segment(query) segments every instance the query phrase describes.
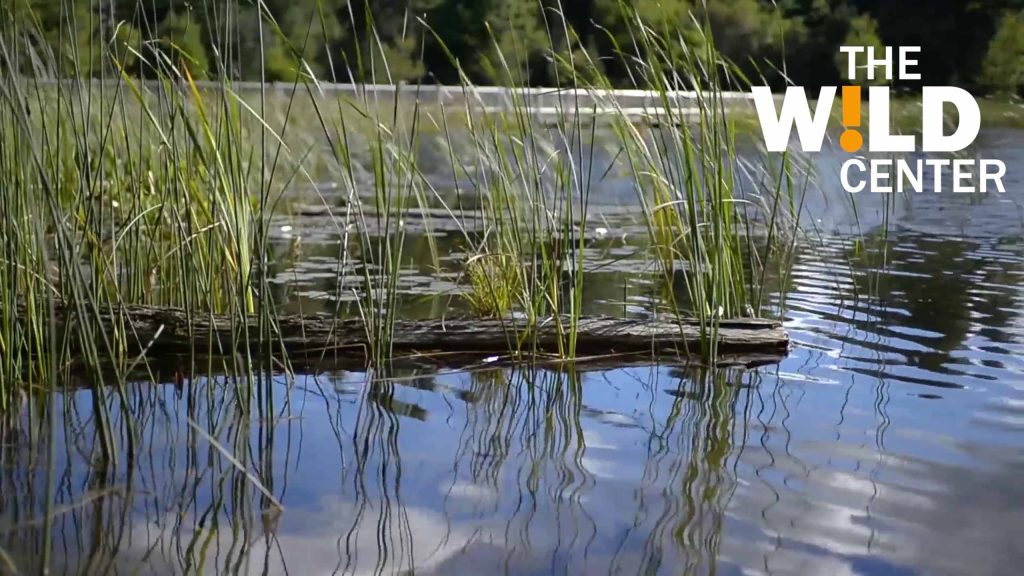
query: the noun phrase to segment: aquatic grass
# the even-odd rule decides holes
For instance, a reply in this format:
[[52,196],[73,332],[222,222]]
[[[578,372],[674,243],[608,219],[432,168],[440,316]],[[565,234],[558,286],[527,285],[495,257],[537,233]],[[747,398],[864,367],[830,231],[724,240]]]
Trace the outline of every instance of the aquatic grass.
[[[464,73],[460,78],[464,96],[457,130],[451,126],[452,113],[443,102],[433,124],[439,126],[441,144],[448,152],[457,198],[463,197],[462,182],[482,196],[487,230],[480,242],[467,238],[472,253],[484,258],[508,255],[522,261],[524,277],[517,308],[526,317],[525,329],[513,340],[522,346],[536,322],[568,320],[564,353],[572,355],[575,321],[582,312],[583,244],[592,155],[596,145],[596,126],[583,127],[579,91],[602,91],[610,88],[593,63],[571,51],[551,55],[573,89],[559,96],[552,134],[540,131],[532,103],[516,85],[510,59],[496,45],[499,69],[507,70],[510,100],[503,111],[482,110],[473,102],[474,87]],[[780,252],[775,239],[793,239],[783,232],[780,188],[760,190],[771,212],[768,249],[747,260],[740,239],[743,228],[750,231],[735,165],[735,126],[727,121],[718,67],[727,67],[708,38],[702,45],[703,53],[673,50],[670,58],[665,41],[639,23],[642,51],[632,58],[648,68],[637,76],[661,100],[668,115],[661,123],[680,128],[643,135],[628,112],[619,108],[612,123],[620,129],[620,154],[628,159],[647,215],[657,257],[671,283],[681,276],[688,294],[687,303],[668,302],[678,316],[694,314],[708,322],[724,316],[747,314],[760,303],[753,302],[756,278],[764,278],[764,264]],[[440,198],[415,165],[422,104],[415,86],[397,89],[387,103],[362,93],[358,102],[339,99],[334,126],[318,107],[317,113],[339,162],[348,172],[344,180],[352,198],[371,197],[378,238],[370,238],[362,203],[351,203],[345,221],[355,229],[363,267],[361,313],[373,341],[386,352],[396,295],[394,291],[404,238],[402,214],[412,197],[422,204],[429,195]],[[355,174],[357,143],[371,150],[369,192]],[[685,88],[697,95],[698,120],[677,115],[678,94]],[[351,126],[351,117],[371,119],[372,135],[361,139]],[[399,112],[401,91],[417,94],[410,103],[412,123]],[[560,30],[548,29],[550,44],[557,45],[555,33],[564,35],[571,47],[575,35],[563,20]],[[689,74],[685,79],[678,71],[680,57],[686,57]],[[360,57],[383,58],[382,49],[356,54]],[[605,97],[600,106],[615,110],[614,98]],[[591,158],[581,156],[587,147]],[[748,274],[751,263],[758,269]]]
[[522,278],[520,261],[509,254],[480,254],[467,261],[465,274],[469,282],[469,291],[465,297],[474,313],[482,317],[509,317],[517,309],[519,302],[518,298],[522,293]]
[[[652,89],[659,107],[652,111],[660,127],[645,135],[614,100],[607,103],[621,115],[613,123],[634,180],[657,261],[670,286],[679,279],[685,287],[686,302],[678,302],[667,292],[666,305],[671,314],[697,317],[708,336],[706,342],[712,346],[717,319],[747,315],[759,307],[765,266],[787,253],[785,242],[796,228],[794,189],[769,180],[749,173],[751,168],[762,173],[765,168],[741,164],[736,151],[737,128],[728,111],[731,107],[725,96],[728,90],[743,90],[747,81],[717,50],[709,24],[695,17],[685,41],[681,30],[657,31],[646,25],[628,4],[619,5],[632,32],[633,47],[619,47],[621,60],[632,65],[638,85]],[[753,229],[749,212],[763,209],[769,238],[762,254],[748,248]],[[715,350],[706,347],[700,354],[714,358]],[[788,170],[788,160],[783,158],[783,174]]]
[[[135,32],[96,39],[105,63],[96,79],[85,78],[74,62],[36,56],[27,67],[15,40],[40,32],[9,22],[2,38],[4,68],[32,71],[0,80],[4,147],[0,160],[9,200],[0,235],[5,240],[0,297],[8,306],[0,314],[1,382],[47,382],[44,358],[52,354],[66,367],[71,349],[82,346],[91,365],[119,365],[114,381],[124,381],[123,369],[146,361],[132,352],[132,333],[104,333],[97,314],[131,304],[181,307],[190,315],[228,314],[236,327],[254,315],[260,320],[259,342],[243,342],[239,371],[246,372],[257,363],[247,351],[259,349],[263,358],[273,355],[277,311],[268,280],[272,218],[300,182],[327,207],[339,237],[335,315],[344,316],[343,297],[353,292],[371,344],[367,356],[375,364],[387,363],[400,301],[399,278],[407,260],[405,213],[439,203],[452,211],[420,163],[426,140],[446,151],[459,210],[467,193],[481,198],[485,234],[463,233],[469,261],[467,279],[478,296],[487,276],[498,280],[489,314],[523,316],[509,347],[529,353],[531,330],[553,321],[562,335],[562,356],[574,357],[576,325],[584,311],[586,239],[596,151],[610,146],[617,163],[631,171],[653,247],[649,256],[669,285],[683,284],[687,298],[680,302],[669,289],[662,310],[680,316],[696,315],[711,328],[715,319],[758,308],[767,263],[786,251],[790,187],[778,183],[757,192],[770,213],[767,249],[750,250],[748,208],[735,150],[736,130],[728,117],[723,92],[739,84],[709,35],[692,47],[677,30],[655,31],[629,12],[635,45],[619,48],[637,86],[651,91],[660,111],[650,113],[658,126],[645,127],[608,92],[612,87],[555,5],[545,19],[549,61],[561,86],[552,111],[522,83],[524,65],[514,36],[487,53],[508,84],[508,102],[499,110],[484,109],[474,98],[476,87],[462,73],[460,104],[426,102],[418,85],[400,86],[386,94],[361,88],[353,97],[330,94],[302,63],[302,46],[291,46],[299,74],[289,86],[259,84],[253,96],[226,76],[201,85],[192,75],[189,58],[177,46],[159,47],[143,42]],[[370,22],[353,64],[372,71],[370,82],[392,81],[385,49]],[[240,56],[230,42],[232,7],[226,6],[216,41],[225,48],[214,68],[225,69]],[[54,306],[71,306],[83,323],[73,331],[55,335],[48,311]],[[330,206],[316,184],[326,175],[340,183],[345,207]],[[281,36],[279,26],[261,6],[260,35]],[[12,406],[18,393],[4,383],[0,409]],[[442,269],[436,244],[428,239],[434,269]],[[129,73],[129,63],[146,71],[145,81]],[[134,31],[146,29],[142,21],[128,23]]]
[[[513,311],[523,316],[517,330],[508,329],[509,342],[515,351],[534,352],[530,337],[541,323],[553,322],[558,330],[562,357],[575,357],[576,326],[581,315],[584,289],[582,269],[583,245],[595,144],[594,126],[583,127],[579,92],[559,93],[552,128],[543,128],[537,121],[538,108],[529,89],[521,84],[521,76],[514,71],[523,68],[517,53],[506,54],[497,39],[492,37],[493,68],[502,72],[508,100],[502,110],[487,110],[474,106],[475,87],[464,72],[460,76],[460,87],[465,95],[462,113],[471,155],[449,153],[451,169],[455,182],[467,181],[473,190],[482,193],[486,232],[479,242],[471,242],[473,257],[468,261],[471,305],[493,312],[500,308],[503,318]],[[555,16],[556,25],[546,29],[549,43],[556,46],[558,34],[573,36],[566,22]],[[570,84],[575,85],[576,67],[560,63],[559,73],[566,72]],[[450,151],[453,147],[452,131],[444,125]],[[451,64],[461,70],[458,62],[450,52]],[[511,288],[519,292],[513,299],[508,292]],[[436,34],[434,39],[444,48],[443,40]],[[516,261],[522,268],[510,267]],[[519,39],[512,35],[513,46]]]
[[[148,371],[146,352],[152,344],[99,321],[100,314],[120,311],[126,303],[182,307],[191,315],[228,314],[236,327],[253,314],[260,319],[260,342],[243,342],[242,355],[229,358],[235,378],[240,404],[261,413],[273,413],[272,395],[266,394],[257,374],[281,365],[270,363],[276,314],[265,275],[269,223],[282,191],[297,173],[309,178],[283,140],[288,114],[272,126],[260,113],[266,100],[252,105],[225,80],[215,89],[199,89],[185,65],[126,43],[109,42],[108,68],[94,81],[54,60],[40,59],[32,75],[6,74],[0,81],[0,121],[3,125],[0,173],[4,181],[0,236],[5,250],[0,260],[2,311],[0,315],[0,414],[15,415],[23,397],[33,400],[36,390],[55,390],[72,374],[84,374],[90,382],[95,428],[100,437],[96,462],[109,462],[123,452],[114,444],[125,441],[127,459],[135,459],[138,434],[131,419],[112,420],[112,405],[124,407],[128,374],[140,366]],[[23,70],[12,39],[37,33],[8,22],[0,33],[0,68]],[[146,60],[155,76],[144,83],[128,74],[122,64],[129,53]],[[52,319],[56,306],[73,310],[75,324],[57,325]],[[261,346],[261,365],[247,352]],[[277,175],[287,167],[292,173],[286,178]],[[212,350],[193,350],[207,357]]]
[[[364,91],[360,100],[338,98],[337,113],[333,124],[319,105],[313,106],[339,165],[343,167],[343,184],[347,191],[347,201],[343,220],[342,248],[355,241],[359,255],[359,268],[364,289],[358,294],[359,314],[363,320],[371,347],[367,355],[375,364],[385,364],[391,355],[391,342],[398,306],[397,282],[399,277],[406,232],[402,214],[415,202],[421,207],[425,207],[423,178],[416,165],[419,119],[419,103],[414,101],[409,126],[404,114],[400,114],[401,92],[396,90],[388,107]],[[357,141],[370,149],[369,161],[370,183],[364,183],[357,175],[358,159],[355,152]],[[370,121],[372,133],[362,142],[363,132],[354,133],[347,118],[353,114]],[[339,262],[338,294],[351,289],[341,271],[347,269],[349,254],[344,250]],[[370,198],[370,206],[364,206],[364,198]],[[378,232],[375,236],[370,234],[371,225]]]

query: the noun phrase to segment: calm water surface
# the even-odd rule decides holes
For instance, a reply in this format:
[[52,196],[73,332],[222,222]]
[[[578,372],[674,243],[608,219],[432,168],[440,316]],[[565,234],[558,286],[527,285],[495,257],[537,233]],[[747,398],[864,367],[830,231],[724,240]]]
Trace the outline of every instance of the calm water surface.
[[[478,574],[718,573],[725,574],[1016,574],[1024,561],[1024,347],[1024,248],[1019,199],[1024,190],[1024,135],[992,132],[988,141],[1011,168],[1011,188],[1004,197],[920,196],[884,211],[879,198],[859,197],[860,240],[838,233],[850,220],[847,203],[832,191],[809,204],[807,215],[827,236],[804,249],[774,301],[784,312],[794,349],[782,364],[748,371],[649,366],[574,372],[508,367],[465,372],[400,369],[384,374],[340,372],[274,378],[271,398],[256,399],[248,417],[232,380],[160,374],[162,384],[133,386],[124,405],[108,401],[121,431],[129,420],[140,435],[134,461],[122,453],[116,467],[95,467],[97,442],[92,393],[68,391],[55,397],[52,426],[27,416],[43,404],[26,405],[23,425],[0,429],[0,570],[38,566],[49,533],[57,573],[368,573]],[[337,250],[327,236],[284,259],[278,274],[282,302],[307,309],[329,299]],[[587,280],[588,307],[595,312],[644,315],[659,288],[624,265],[610,265]],[[411,315],[432,315],[459,304],[443,294],[454,287],[454,275],[430,274],[427,265],[410,265],[402,283]],[[588,249],[587,258],[610,263],[631,249],[614,225]],[[48,491],[56,494],[51,527],[45,522]],[[280,514],[257,484],[285,507]]]

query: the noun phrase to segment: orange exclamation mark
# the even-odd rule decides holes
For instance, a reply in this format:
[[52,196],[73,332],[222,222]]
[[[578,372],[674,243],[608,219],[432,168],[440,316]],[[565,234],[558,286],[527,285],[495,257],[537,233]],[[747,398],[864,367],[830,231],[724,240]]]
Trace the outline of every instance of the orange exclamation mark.
[[857,152],[863,144],[863,138],[859,131],[855,129],[861,126],[861,88],[857,86],[842,86],[842,123],[846,129],[840,137],[840,144],[843,150],[849,153]]

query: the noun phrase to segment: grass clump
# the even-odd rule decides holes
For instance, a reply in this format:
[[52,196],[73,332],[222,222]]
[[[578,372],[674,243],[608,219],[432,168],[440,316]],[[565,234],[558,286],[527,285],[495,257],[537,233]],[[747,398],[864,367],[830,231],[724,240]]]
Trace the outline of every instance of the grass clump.
[[466,263],[465,275],[468,279],[469,291],[463,295],[474,314],[484,317],[505,317],[510,315],[519,304],[523,289],[522,267],[515,257],[508,254],[480,254],[471,259]]

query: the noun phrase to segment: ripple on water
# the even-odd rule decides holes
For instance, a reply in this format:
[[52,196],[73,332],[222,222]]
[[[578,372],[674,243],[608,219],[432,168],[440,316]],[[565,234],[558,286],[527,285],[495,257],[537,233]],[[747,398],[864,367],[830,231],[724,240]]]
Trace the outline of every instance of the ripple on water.
[[[772,306],[784,313],[794,350],[781,364],[750,371],[653,366],[586,372],[521,366],[466,372],[404,368],[372,374],[339,371],[276,377],[257,409],[248,414],[237,377],[186,377],[188,369],[156,374],[160,385],[129,386],[125,401],[102,404],[115,425],[118,466],[101,467],[92,411],[98,396],[70,386],[53,397],[53,453],[59,455],[52,477],[44,465],[46,452],[27,448],[30,434],[45,438],[49,426],[0,426],[0,548],[22,567],[41,557],[42,515],[54,508],[54,551],[60,571],[242,571],[278,573],[621,573],[976,574],[1014,573],[1024,560],[1019,541],[1024,519],[1024,286],[1024,247],[1011,194],[975,202],[939,195],[899,199],[892,213],[871,210],[873,198],[866,196],[865,223],[887,213],[896,229],[805,246],[786,279],[774,279]],[[364,268],[340,242],[342,230],[330,216],[314,213],[282,220],[272,288],[286,309],[356,312]],[[586,312],[649,315],[673,286],[637,257],[644,231],[623,221],[600,221],[606,233],[587,240],[582,257],[602,270],[585,279]],[[422,317],[458,311],[461,265],[472,252],[463,233],[480,223],[466,214],[464,228],[429,227],[441,255],[435,268],[423,218],[409,218],[411,255],[396,279],[403,313]],[[809,199],[809,212],[824,223],[845,223],[840,203]],[[135,459],[126,456],[128,423],[139,429]],[[257,484],[285,504],[277,515]],[[35,396],[23,415],[46,407]],[[352,284],[339,291],[338,271]]]

